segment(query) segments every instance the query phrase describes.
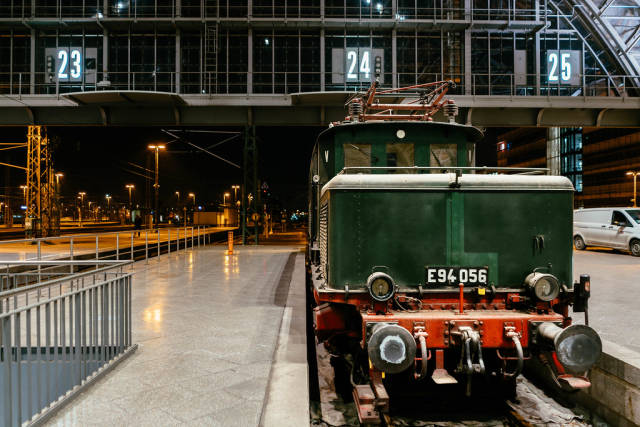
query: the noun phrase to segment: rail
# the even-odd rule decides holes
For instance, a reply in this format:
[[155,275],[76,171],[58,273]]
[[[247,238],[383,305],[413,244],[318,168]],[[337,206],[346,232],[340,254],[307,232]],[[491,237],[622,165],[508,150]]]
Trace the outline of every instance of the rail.
[[388,167],[390,166],[352,166],[350,167],[345,167],[337,174],[339,175],[351,172],[361,172],[375,170],[397,170],[420,171],[432,171],[446,173],[455,172],[455,173],[467,171],[487,173],[512,172],[518,174],[536,175],[541,174],[549,174],[549,168],[522,168],[500,167],[488,167],[484,166],[480,167],[460,167],[456,166],[446,167],[434,167],[412,166]]
[[[0,270],[6,262],[18,258],[25,260],[50,260],[54,259],[67,260],[89,259],[100,260],[127,260],[131,261],[140,260],[148,261],[150,257],[174,251],[185,250],[213,243],[215,234],[222,233],[234,229],[229,227],[192,226],[184,227],[137,230],[87,234],[77,234],[29,239],[20,239],[0,241]],[[24,283],[17,271],[11,278],[13,285],[20,285]],[[0,290],[7,289],[9,279],[0,281]],[[40,268],[41,277],[46,276],[47,271]],[[69,272],[74,273],[75,264],[71,264]],[[59,267],[54,273],[59,273]]]
[[33,283],[23,287],[0,292],[0,423],[5,426],[21,426],[25,423],[40,424],[50,417],[87,386],[105,373],[138,347],[132,344],[131,327],[131,306],[132,274],[124,269],[131,261],[107,261],[103,260],[81,261],[57,261],[6,261],[2,263],[8,270],[28,267],[33,271],[44,270],[52,266],[61,267],[65,272],[89,268],[81,273],[67,274],[54,280],[38,281],[37,274],[32,275]]

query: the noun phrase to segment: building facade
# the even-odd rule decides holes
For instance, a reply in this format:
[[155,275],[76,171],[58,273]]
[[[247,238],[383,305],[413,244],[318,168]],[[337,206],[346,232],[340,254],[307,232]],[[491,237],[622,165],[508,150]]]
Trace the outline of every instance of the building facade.
[[629,206],[633,205],[634,192],[633,177],[629,172],[640,172],[640,132],[634,129],[572,128],[519,128],[500,131],[497,140],[497,162],[498,166],[550,168],[552,174],[567,176],[575,186],[574,207]]
[[[350,91],[368,86],[379,70],[383,87],[399,87],[440,80],[453,80],[457,85],[454,94],[481,95],[626,95],[637,86],[632,63],[621,63],[620,54],[611,51],[606,38],[589,30],[589,19],[579,14],[570,0],[244,0],[3,0],[0,5],[0,94],[51,94],[105,89],[156,91],[184,94],[283,94],[323,91]],[[627,53],[635,61],[637,39],[631,34]],[[605,17],[616,10],[617,1],[607,1]],[[640,13],[628,7],[624,10],[629,20]],[[614,14],[610,23],[621,19]]]

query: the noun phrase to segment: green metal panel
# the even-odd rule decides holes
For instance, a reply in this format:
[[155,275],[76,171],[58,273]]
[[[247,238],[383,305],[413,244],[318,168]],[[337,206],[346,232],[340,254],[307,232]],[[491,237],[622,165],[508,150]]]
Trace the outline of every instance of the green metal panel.
[[346,283],[351,287],[362,286],[375,267],[385,266],[389,269],[380,269],[387,272],[402,286],[416,286],[424,281],[424,264],[426,259],[441,265],[446,262],[445,253],[446,237],[444,223],[446,216],[446,203],[447,193],[438,192],[346,191],[337,191],[331,193],[329,223],[329,282],[332,287],[342,289]]
[[[462,191],[456,190],[422,191],[354,190],[331,190],[329,229],[329,285],[340,290],[347,284],[353,289],[364,285],[367,278],[374,270],[384,271],[391,275],[401,287],[414,287],[424,282],[424,266],[431,265],[489,266],[489,281],[500,287],[520,287],[524,279],[534,268],[552,265],[552,273],[570,288],[572,273],[571,221],[572,195],[571,191]],[[542,236],[545,247],[535,247],[535,236]]]
[[[572,219],[573,193],[564,191],[522,191],[520,192],[468,192],[464,194],[465,202],[464,223],[465,227],[464,246],[467,253],[481,253],[489,248],[498,255],[499,286],[520,286],[526,276],[535,268],[552,265],[551,273],[570,288],[572,284]],[[544,248],[535,248],[535,236],[542,236],[544,240]]]

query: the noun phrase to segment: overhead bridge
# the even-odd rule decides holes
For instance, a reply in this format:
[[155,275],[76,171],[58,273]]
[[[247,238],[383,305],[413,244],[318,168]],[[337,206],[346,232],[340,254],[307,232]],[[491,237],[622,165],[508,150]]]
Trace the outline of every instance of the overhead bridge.
[[[91,126],[242,126],[247,125],[270,126],[321,126],[344,119],[346,113],[344,105],[353,92],[316,92],[281,95],[272,94],[210,95],[192,95],[143,91],[97,91],[47,95],[3,95],[0,99],[0,126],[46,125]],[[611,127],[640,127],[640,97],[594,96],[566,96],[452,95],[460,110],[458,122],[483,127],[575,127],[588,126]],[[441,116],[435,120],[445,120]]]

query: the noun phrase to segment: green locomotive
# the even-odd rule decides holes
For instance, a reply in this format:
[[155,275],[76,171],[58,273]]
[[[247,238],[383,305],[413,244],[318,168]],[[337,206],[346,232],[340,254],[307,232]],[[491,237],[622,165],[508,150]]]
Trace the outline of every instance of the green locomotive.
[[[468,394],[474,374],[494,374],[512,389],[526,358],[542,358],[556,382],[569,390],[589,386],[585,372],[595,363],[601,351],[600,337],[588,326],[572,325],[568,310],[585,311],[589,292],[589,277],[582,276],[579,284],[572,284],[572,227],[573,185],[567,178],[543,174],[545,170],[475,168],[475,145],[483,136],[479,129],[455,123],[457,107],[443,97],[451,82],[438,82],[421,86],[432,90],[413,103],[385,104],[375,83],[367,93],[354,97],[349,104],[349,117],[320,134],[314,149],[310,169],[309,279],[315,300],[314,327],[318,339],[334,354],[349,355],[355,369],[363,371],[367,380],[355,386],[354,393],[361,422],[376,422],[379,413],[388,411],[389,398],[382,378],[395,373],[425,383],[447,384],[466,381]],[[434,122],[431,117],[441,109],[449,122]]]

